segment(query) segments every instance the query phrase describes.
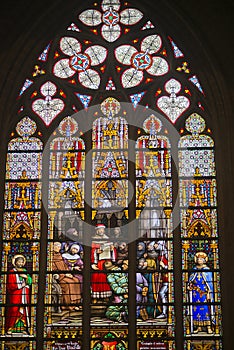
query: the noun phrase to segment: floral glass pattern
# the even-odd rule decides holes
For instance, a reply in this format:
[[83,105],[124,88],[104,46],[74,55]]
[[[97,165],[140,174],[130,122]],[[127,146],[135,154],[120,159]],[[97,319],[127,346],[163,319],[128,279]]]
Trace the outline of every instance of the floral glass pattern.
[[99,73],[95,70],[90,68],[92,66],[97,66],[105,61],[107,54],[107,50],[103,47],[99,45],[95,45],[91,46],[84,51],[84,53],[81,52],[82,45],[78,40],[72,37],[63,37],[60,42],[60,48],[62,52],[71,58],[66,58],[62,59],[55,63],[53,70],[54,75],[60,78],[65,79],[72,76],[77,73],[78,75],[79,81],[84,87],[92,89],[98,89],[100,82],[100,77]]
[[165,91],[170,95],[168,96],[163,96],[158,99],[157,104],[158,108],[167,116],[172,123],[175,123],[178,118],[189,108],[190,102],[188,98],[187,97],[178,95],[181,90],[181,86],[180,82],[175,79],[171,79],[165,83]]
[[53,121],[56,116],[60,114],[63,110],[65,105],[62,99],[53,97],[56,93],[57,92],[57,88],[55,84],[50,81],[48,81],[42,85],[40,89],[41,95],[44,97],[33,101],[32,105],[32,109],[43,121],[47,126]]
[[117,40],[121,35],[121,28],[120,24],[127,25],[133,25],[139,22],[144,15],[138,9],[128,8],[124,10],[119,13],[120,5],[120,0],[102,0],[101,6],[103,13],[97,10],[92,9],[86,10],[79,15],[79,20],[88,26],[97,26],[102,24],[101,31],[102,36],[105,40],[109,42],[113,42]]
[[152,56],[160,50],[162,43],[161,37],[158,35],[151,35],[144,38],[141,43],[139,52],[134,46],[128,45],[122,45],[116,48],[115,52],[115,56],[118,62],[122,63],[124,65],[130,65],[131,67],[123,72],[121,77],[121,81],[123,88],[130,88],[139,85],[142,81],[144,77],[144,71],[153,76],[159,76],[163,75],[167,73],[169,69],[169,65],[165,59],[159,56]]

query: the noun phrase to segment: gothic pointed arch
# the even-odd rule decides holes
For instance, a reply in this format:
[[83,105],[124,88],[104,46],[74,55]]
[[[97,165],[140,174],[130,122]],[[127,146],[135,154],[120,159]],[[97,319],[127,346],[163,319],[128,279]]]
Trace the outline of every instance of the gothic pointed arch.
[[[176,349],[179,338],[185,349],[198,349],[200,345],[209,349],[222,349],[222,334],[217,193],[215,155],[210,110],[201,76],[187,54],[186,48],[157,15],[151,16],[146,2],[133,4],[117,0],[103,0],[93,3],[78,4],[56,32],[40,49],[16,94],[16,117],[8,145],[6,164],[2,244],[3,285],[1,302],[2,324],[2,340],[5,347],[11,349],[15,343],[18,348],[75,349]],[[184,322],[180,330],[176,323],[177,317]],[[39,301],[43,312],[35,307]],[[177,279],[177,267],[180,274],[179,283]]]

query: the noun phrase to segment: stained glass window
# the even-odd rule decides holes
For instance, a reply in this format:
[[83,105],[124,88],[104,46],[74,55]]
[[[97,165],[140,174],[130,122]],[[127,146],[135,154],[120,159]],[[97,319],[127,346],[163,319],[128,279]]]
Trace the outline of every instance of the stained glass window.
[[[206,111],[206,100],[201,78],[193,68],[178,38],[168,36],[157,23],[157,13],[152,18],[143,10],[120,0],[103,0],[77,9],[76,18],[67,18],[61,32],[35,55],[34,71],[22,80],[17,97],[18,117],[16,128],[12,129],[7,151],[2,243],[2,267],[0,303],[3,349],[12,349],[13,345],[25,349],[67,349],[117,350],[176,349],[180,338],[185,350],[198,350],[201,343],[209,349],[222,349],[222,329],[220,283],[217,188],[215,164],[215,145],[211,133],[210,118]],[[181,280],[181,301],[176,290],[177,279]],[[183,318],[183,329],[179,330],[176,321]],[[182,263],[175,261],[179,255]]]
[[218,337],[221,333],[220,282],[219,264],[218,243],[217,208],[214,151],[214,143],[212,139],[209,135],[203,134],[206,126],[205,121],[200,115],[194,113],[186,119],[185,128],[189,134],[182,136],[179,143],[179,162],[181,221],[182,263],[183,272],[184,318],[184,330],[186,338],[191,338],[186,342],[187,346],[186,349],[194,348],[198,344],[200,340],[195,340],[197,336],[207,336],[203,343],[218,349],[222,346]]
[[[174,325],[175,319],[173,301],[174,303],[173,280],[173,254],[172,233],[172,193],[171,170],[171,147],[169,139],[164,135],[160,134],[162,127],[162,122],[155,115],[151,115],[144,121],[143,126],[145,134],[137,138],[136,149],[136,216],[139,217],[139,237],[136,246],[136,264],[137,268],[136,277],[136,302],[137,328],[139,336],[137,340],[138,348],[154,348],[170,349],[174,348]],[[141,340],[146,328],[145,341]]]
[[[42,159],[42,143],[39,138],[32,136],[35,132],[37,128],[36,123],[26,116],[16,126],[16,137],[11,139],[8,144],[8,151],[6,169],[5,204],[3,237],[2,235],[3,246],[2,261],[4,269],[1,278],[1,328],[3,333],[9,336],[8,341],[14,333],[19,338],[23,335],[26,336],[32,336],[36,331],[36,309],[38,289],[39,258],[40,248],[41,195]],[[7,347],[7,341],[3,343]]]
[[[74,324],[69,330],[70,334],[76,334],[77,344],[81,344],[81,334],[83,278],[83,260],[84,256],[83,241],[83,234],[82,217],[84,220],[84,182],[85,170],[84,166],[85,156],[85,146],[83,140],[78,137],[77,134],[79,127],[77,122],[72,118],[68,116],[63,119],[58,127],[57,135],[50,141],[49,170],[48,218],[49,216],[48,231],[47,273],[45,300],[46,304],[45,334],[52,339],[57,339],[61,333],[61,329],[67,324]],[[59,344],[55,342],[57,348]]]

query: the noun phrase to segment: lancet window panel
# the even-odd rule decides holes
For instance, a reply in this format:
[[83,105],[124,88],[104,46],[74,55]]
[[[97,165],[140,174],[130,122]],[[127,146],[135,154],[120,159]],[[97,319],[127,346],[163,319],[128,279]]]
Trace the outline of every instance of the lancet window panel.
[[[37,131],[37,125],[33,120],[26,116],[16,126],[16,137],[11,139],[8,144],[8,152],[6,162],[5,205],[3,220],[3,229],[2,240],[3,244],[2,257],[2,263],[3,269],[1,277],[1,324],[2,334],[8,336],[9,341],[12,335],[34,337],[36,333],[36,310],[38,290],[39,258],[40,251],[41,189],[42,157],[42,153],[43,145],[40,139],[32,135]],[[12,342],[3,341],[3,346],[10,348]]]
[[[77,346],[81,346],[83,304],[83,277],[84,257],[83,234],[84,204],[85,153],[85,145],[83,140],[77,135],[79,127],[77,121],[73,118],[68,116],[61,121],[49,145],[50,155],[49,169],[48,216],[47,267],[45,301],[45,337],[51,339],[54,349],[59,348],[65,339],[64,326],[72,325],[69,329],[69,337],[77,337]],[[68,343],[64,342],[65,346],[73,346],[73,343]]]
[[92,211],[93,223],[96,227],[92,234],[90,263],[91,271],[91,337],[90,348],[95,349],[109,347],[128,349],[128,334],[127,330],[129,319],[129,282],[128,267],[129,263],[128,248],[128,232],[124,225],[128,220],[128,126],[127,120],[121,116],[123,112],[117,99],[111,97],[104,100],[101,104],[101,111],[104,116],[95,120],[93,124],[92,135],[92,173],[93,179],[92,198]]
[[[214,148],[214,142],[210,136],[202,134],[206,126],[205,120],[200,116],[195,113],[188,117],[185,123],[186,130],[191,133],[181,137],[179,144],[180,176],[181,232],[182,254],[182,265],[183,295],[184,331],[185,337],[193,337],[193,340],[186,340],[187,349],[195,348],[199,341],[203,340],[204,344],[212,348],[221,349],[220,337],[222,333],[221,321],[219,256],[217,214],[217,199],[215,173]],[[194,162],[185,161],[186,158],[190,159],[194,159]],[[199,155],[194,153],[194,149],[199,151]],[[186,163],[191,164],[188,170]]]
[[[143,128],[144,134],[138,137],[136,144],[136,198],[138,233],[136,245],[136,316],[138,337],[144,333],[145,339],[137,339],[137,345],[139,349],[144,348],[157,348],[174,349],[174,343],[173,338],[175,334],[174,324],[175,320],[174,297],[173,249],[172,236],[172,191],[170,142],[167,136],[162,134],[162,121],[152,114],[143,122]],[[167,338],[172,338],[169,342]]]

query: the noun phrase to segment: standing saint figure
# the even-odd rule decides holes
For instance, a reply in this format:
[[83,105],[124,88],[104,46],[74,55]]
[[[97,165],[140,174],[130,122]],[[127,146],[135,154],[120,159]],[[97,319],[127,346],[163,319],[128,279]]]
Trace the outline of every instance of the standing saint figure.
[[12,262],[13,268],[9,272],[7,279],[6,289],[8,300],[9,305],[6,310],[6,331],[8,334],[17,333],[29,334],[30,320],[30,311],[29,307],[30,301],[30,287],[32,283],[32,278],[26,271],[24,267],[26,263],[26,259],[24,255],[18,254],[12,258]]
[[213,334],[212,325],[214,321],[214,316],[213,307],[211,303],[214,301],[213,294],[213,282],[212,273],[207,265],[208,257],[205,252],[197,252],[194,257],[195,265],[188,279],[188,288],[190,306],[189,307],[188,313],[190,317],[190,323],[191,333],[200,333],[205,327],[208,334]]

